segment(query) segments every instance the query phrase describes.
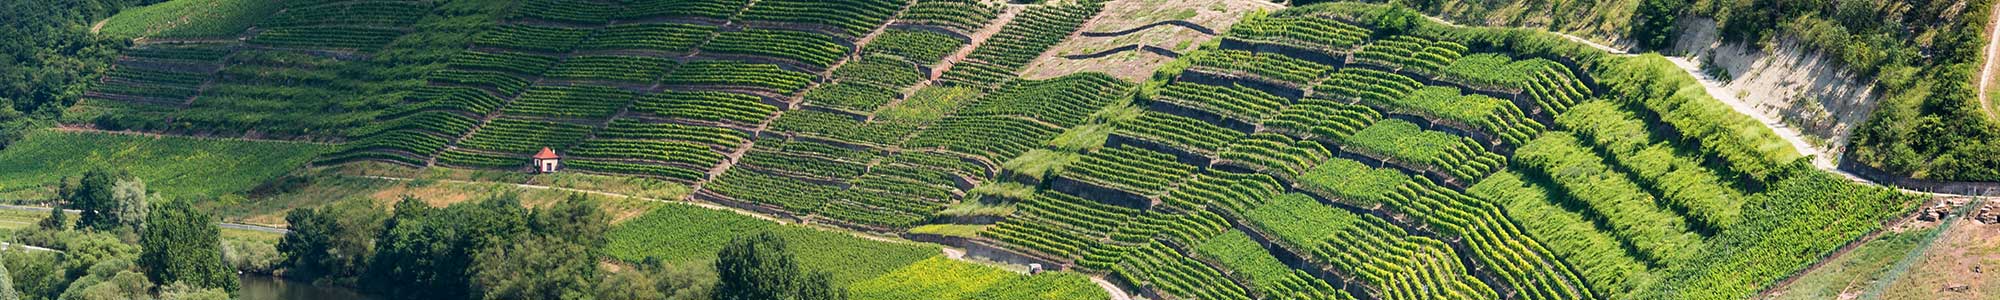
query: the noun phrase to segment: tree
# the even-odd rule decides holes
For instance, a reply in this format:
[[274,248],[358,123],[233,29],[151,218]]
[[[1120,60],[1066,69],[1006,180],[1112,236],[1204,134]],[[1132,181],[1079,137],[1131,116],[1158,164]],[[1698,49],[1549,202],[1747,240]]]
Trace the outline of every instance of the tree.
[[473,204],[457,204],[438,210],[414,199],[406,199],[396,205],[395,212],[384,224],[376,240],[375,252],[363,277],[365,287],[395,298],[416,299],[466,299],[475,291],[469,276],[473,274],[474,256],[484,249],[511,244],[526,232],[529,214],[514,195],[505,195]]
[[117,227],[117,222],[112,219],[111,212],[116,211],[117,201],[113,198],[116,181],[124,175],[101,169],[97,169],[86,172],[72,188],[68,188],[64,196],[72,209],[80,210],[77,228],[102,231],[108,231]]
[[827,272],[816,272],[806,278],[797,289],[797,294],[796,299],[801,300],[844,300],[848,299],[848,294],[846,290],[837,286],[832,280],[832,274]]
[[184,200],[160,204],[148,220],[141,238],[142,251],[138,263],[146,272],[147,277],[154,282],[168,284],[180,283],[199,288],[217,288],[232,292],[237,289],[238,283],[234,273],[225,262],[222,254],[219,229],[215,226],[213,216],[199,211]]
[[182,284],[173,284],[159,287],[159,300],[227,300],[231,299],[231,295],[226,291],[218,289],[202,289]]
[[785,241],[770,232],[764,232],[755,236],[733,240],[719,253],[716,268],[718,278],[712,299],[721,300],[755,300],[778,299],[805,300],[847,300],[847,292],[832,282],[830,273],[818,272],[808,276],[798,267]]
[[668,295],[662,290],[654,287],[656,280],[647,272],[640,270],[628,270],[624,271],[608,274],[598,286],[595,295],[598,300],[630,300],[653,299],[668,299]]
[[595,263],[600,256],[595,249],[603,245],[605,232],[610,228],[609,220],[596,199],[579,194],[572,194],[565,200],[545,209],[534,209],[529,220],[530,235],[511,245],[498,244],[480,251],[475,268],[474,288],[486,299],[576,299],[592,297],[599,276]]
[[[19,293],[14,287],[13,281],[4,263],[0,263],[0,300],[18,300],[21,298]],[[0,255],[0,261],[4,261],[4,255]]]
[[1671,47],[1676,37],[1678,16],[1684,13],[1687,4],[1686,0],[1643,0],[1633,16],[1632,24],[1635,24],[1629,29],[1631,35],[1641,46],[1656,50]]
[[9,278],[13,284],[12,288],[22,299],[47,299],[58,296],[68,281],[67,272],[62,265],[60,254],[36,251],[37,252],[13,252],[0,258],[0,264],[4,264],[8,270]]
[[115,204],[108,213],[108,219],[117,230],[126,230],[130,232],[140,232],[145,224],[149,207],[148,202],[157,202],[158,196],[154,194],[149,194],[143,181],[135,177],[128,177],[117,180],[114,184],[112,191],[112,199]]
[[760,300],[791,299],[798,280],[798,269],[784,241],[771,233],[765,232],[754,236],[734,239],[719,252],[715,267],[719,276],[713,296],[714,300]]
[[[434,289],[433,281],[442,276],[452,276],[457,274],[439,274],[448,272],[442,262],[431,260],[430,256],[438,256],[452,246],[443,237],[431,235],[432,227],[440,225],[430,224],[435,209],[419,201],[407,198],[395,205],[394,216],[387,220],[378,237],[376,251],[363,279],[369,288],[387,292],[390,296],[407,298],[464,299],[463,294]],[[443,297],[450,294],[457,297]]]
[[0,1],[0,12],[6,12],[5,18],[0,18],[0,148],[4,148],[12,141],[21,137],[32,128],[48,126],[81,97],[88,85],[102,73],[116,54],[115,50],[130,42],[120,39],[100,38],[89,33],[89,23],[109,17],[119,9],[140,1],[130,0],[67,0],[63,1]]
[[[285,259],[279,264],[285,268],[288,276],[312,280],[327,280],[331,283],[350,283],[364,271],[375,249],[375,238],[390,215],[370,199],[347,199],[319,208],[296,209],[286,214],[290,230],[280,241],[276,248]],[[406,197],[405,202],[422,203]]]
[[37,228],[48,231],[59,231],[68,230],[68,215],[64,212],[65,208],[62,206],[56,206],[51,208],[50,214],[37,224]]
[[281,264],[285,267],[286,275],[290,277],[311,280],[318,280],[336,268],[332,262],[331,241],[338,228],[331,216],[319,213],[315,208],[300,208],[288,212],[285,217],[289,230],[280,240],[276,247],[285,258]]
[[151,289],[157,285],[147,280],[147,275],[127,270],[122,270],[108,276],[93,274],[80,279],[70,285],[62,294],[60,299],[69,300],[120,300],[149,298]]
[[1378,35],[1383,36],[1403,34],[1412,32],[1423,20],[1423,15],[1413,9],[1402,6],[1393,6],[1373,18],[1373,24]]
[[475,287],[484,299],[585,299],[592,298],[594,283],[598,278],[596,258],[588,247],[553,236],[541,236],[507,246],[489,249],[479,254],[475,269]]
[[536,210],[531,227],[538,234],[558,237],[587,246],[592,249],[602,246],[605,241],[604,235],[611,229],[608,215],[604,212],[600,200],[581,194],[571,194],[568,198],[546,209]]
[[[349,199],[336,202],[325,207],[296,209],[288,213],[286,218],[290,231],[278,242],[277,249],[285,259],[279,264],[285,268],[288,277],[315,280],[323,279],[348,284],[367,267],[367,261],[374,251],[375,238],[390,215],[370,199]],[[405,199],[411,203],[421,203],[412,199]]]
[[651,299],[688,300],[711,300],[711,292],[716,283],[716,274],[709,263],[691,263],[670,265],[664,264],[656,259],[650,258],[620,272],[609,274],[598,286],[597,299],[602,300],[628,300]]
[[81,211],[77,227],[85,229],[107,232],[138,232],[145,222],[149,202],[155,201],[159,196],[148,193],[143,181],[123,172],[100,170],[89,171],[72,187],[65,187],[63,195],[71,208]]

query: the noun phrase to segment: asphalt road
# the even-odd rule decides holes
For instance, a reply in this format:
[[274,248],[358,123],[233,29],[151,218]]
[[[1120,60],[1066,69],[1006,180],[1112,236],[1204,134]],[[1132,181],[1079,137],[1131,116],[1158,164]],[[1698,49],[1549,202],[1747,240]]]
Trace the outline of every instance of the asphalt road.
[[[288,229],[248,224],[228,223],[218,223],[218,227],[225,229],[253,231],[280,234],[289,233]],[[30,211],[37,212],[48,212],[52,208],[45,207],[29,206],[7,205],[0,205],[0,210]],[[75,210],[65,210],[65,212],[72,213],[78,213],[81,211]]]

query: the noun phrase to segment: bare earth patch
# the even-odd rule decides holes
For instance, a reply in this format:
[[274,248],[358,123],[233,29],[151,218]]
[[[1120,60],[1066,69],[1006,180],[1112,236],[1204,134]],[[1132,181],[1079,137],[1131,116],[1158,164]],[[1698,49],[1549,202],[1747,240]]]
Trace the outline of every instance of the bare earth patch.
[[1982,222],[1971,219],[1960,219],[1943,233],[1943,237],[1938,240],[1909,271],[1882,293],[1882,299],[1995,299],[2000,293],[2000,265],[2000,224]]
[[[1806,153],[1843,153],[1849,136],[1872,112],[1879,96],[1872,92],[1874,80],[1861,78],[1831,58],[1809,51],[1794,43],[1783,42],[1769,50],[1747,49],[1741,45],[1720,43],[1714,31],[1714,21],[1705,19],[1683,20],[1681,27],[1687,29],[1679,39],[1673,51],[1687,55],[1687,62],[1701,65],[1704,72],[1722,76],[1720,88],[1711,92],[1725,94],[1718,98],[1733,98],[1757,114],[1758,119],[1776,121],[1783,127],[1800,132],[1815,150]],[[1820,157],[1821,160],[1832,161],[1833,157]]]
[[[1147,45],[1170,50],[1177,53],[1186,53],[1215,37],[1186,27],[1168,25],[1154,27],[1125,35],[1105,37],[1074,36],[1051,48],[1047,54],[1029,65],[1023,73],[1025,79],[1044,79],[1085,72],[1101,72],[1124,80],[1136,82],[1149,78],[1157,67],[1175,59],[1146,51],[1133,50],[1102,57],[1077,60],[1063,58],[1062,56],[1092,54],[1130,45]],[[1248,12],[1260,10],[1275,10],[1282,7],[1267,1],[1247,0],[1193,1],[1159,0],[1114,0],[1105,4],[1105,10],[1081,27],[1084,32],[1117,32],[1163,21],[1180,20],[1200,25],[1219,33],[1224,31]]]

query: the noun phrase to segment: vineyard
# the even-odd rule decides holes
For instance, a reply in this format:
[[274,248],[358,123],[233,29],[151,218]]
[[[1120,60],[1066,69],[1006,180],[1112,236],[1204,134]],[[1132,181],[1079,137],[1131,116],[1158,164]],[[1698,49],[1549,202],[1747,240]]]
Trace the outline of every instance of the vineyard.
[[[708,262],[729,238],[769,231],[800,246],[800,263],[829,272],[858,299],[1107,299],[1092,277],[1130,293],[1160,299],[1738,299],[1752,296],[1914,207],[1915,196],[1852,182],[1814,168],[1771,130],[1690,86],[1694,80],[1657,55],[1614,55],[1541,31],[1442,25],[1390,6],[1358,3],[1314,4],[1253,13],[1179,54],[1141,83],[1090,71],[1032,80],[1020,74],[1038,61],[1067,59],[1047,52],[1079,31],[1118,1],[1080,0],[1025,4],[967,0],[625,0],[617,1],[326,1],[286,6],[237,29],[238,40],[142,44],[125,51],[73,111],[74,126],[163,133],[317,141],[333,146],[300,148],[315,167],[372,161],[412,167],[527,172],[534,153],[547,147],[562,156],[561,172],[659,179],[690,187],[689,200],[821,227],[934,242],[1062,272],[1031,276],[945,257],[929,244],[881,242],[692,206],[665,205],[620,224],[600,251],[621,262]],[[953,229],[953,235],[911,229],[921,226]]]

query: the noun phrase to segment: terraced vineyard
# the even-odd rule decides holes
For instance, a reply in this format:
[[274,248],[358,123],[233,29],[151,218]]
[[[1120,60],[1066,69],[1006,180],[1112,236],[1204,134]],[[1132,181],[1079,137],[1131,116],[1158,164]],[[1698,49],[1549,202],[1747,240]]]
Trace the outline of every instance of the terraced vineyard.
[[[411,167],[527,171],[530,155],[547,146],[563,156],[563,172],[661,179],[693,187],[690,199],[855,231],[898,235],[988,251],[999,258],[1099,276],[1126,290],[1165,299],[1728,299],[1749,297],[1915,206],[1912,195],[1855,183],[1813,168],[1768,129],[1730,111],[1657,55],[1619,56],[1536,31],[1447,26],[1381,4],[1322,3],[1250,15],[1138,83],[1090,72],[1030,81],[1019,74],[1057,45],[1110,7],[1102,0],[1018,4],[961,0],[742,0],[494,1],[487,3],[416,1],[339,1],[288,8],[266,19],[242,42],[143,45],[125,53],[80,108],[97,128],[322,140],[342,143],[314,165],[383,162]],[[882,298],[1009,299],[1022,296],[985,290],[1030,279],[936,259],[855,285],[856,294]],[[904,290],[931,273],[955,273],[944,290]],[[911,233],[920,225],[976,229],[959,234]]]

